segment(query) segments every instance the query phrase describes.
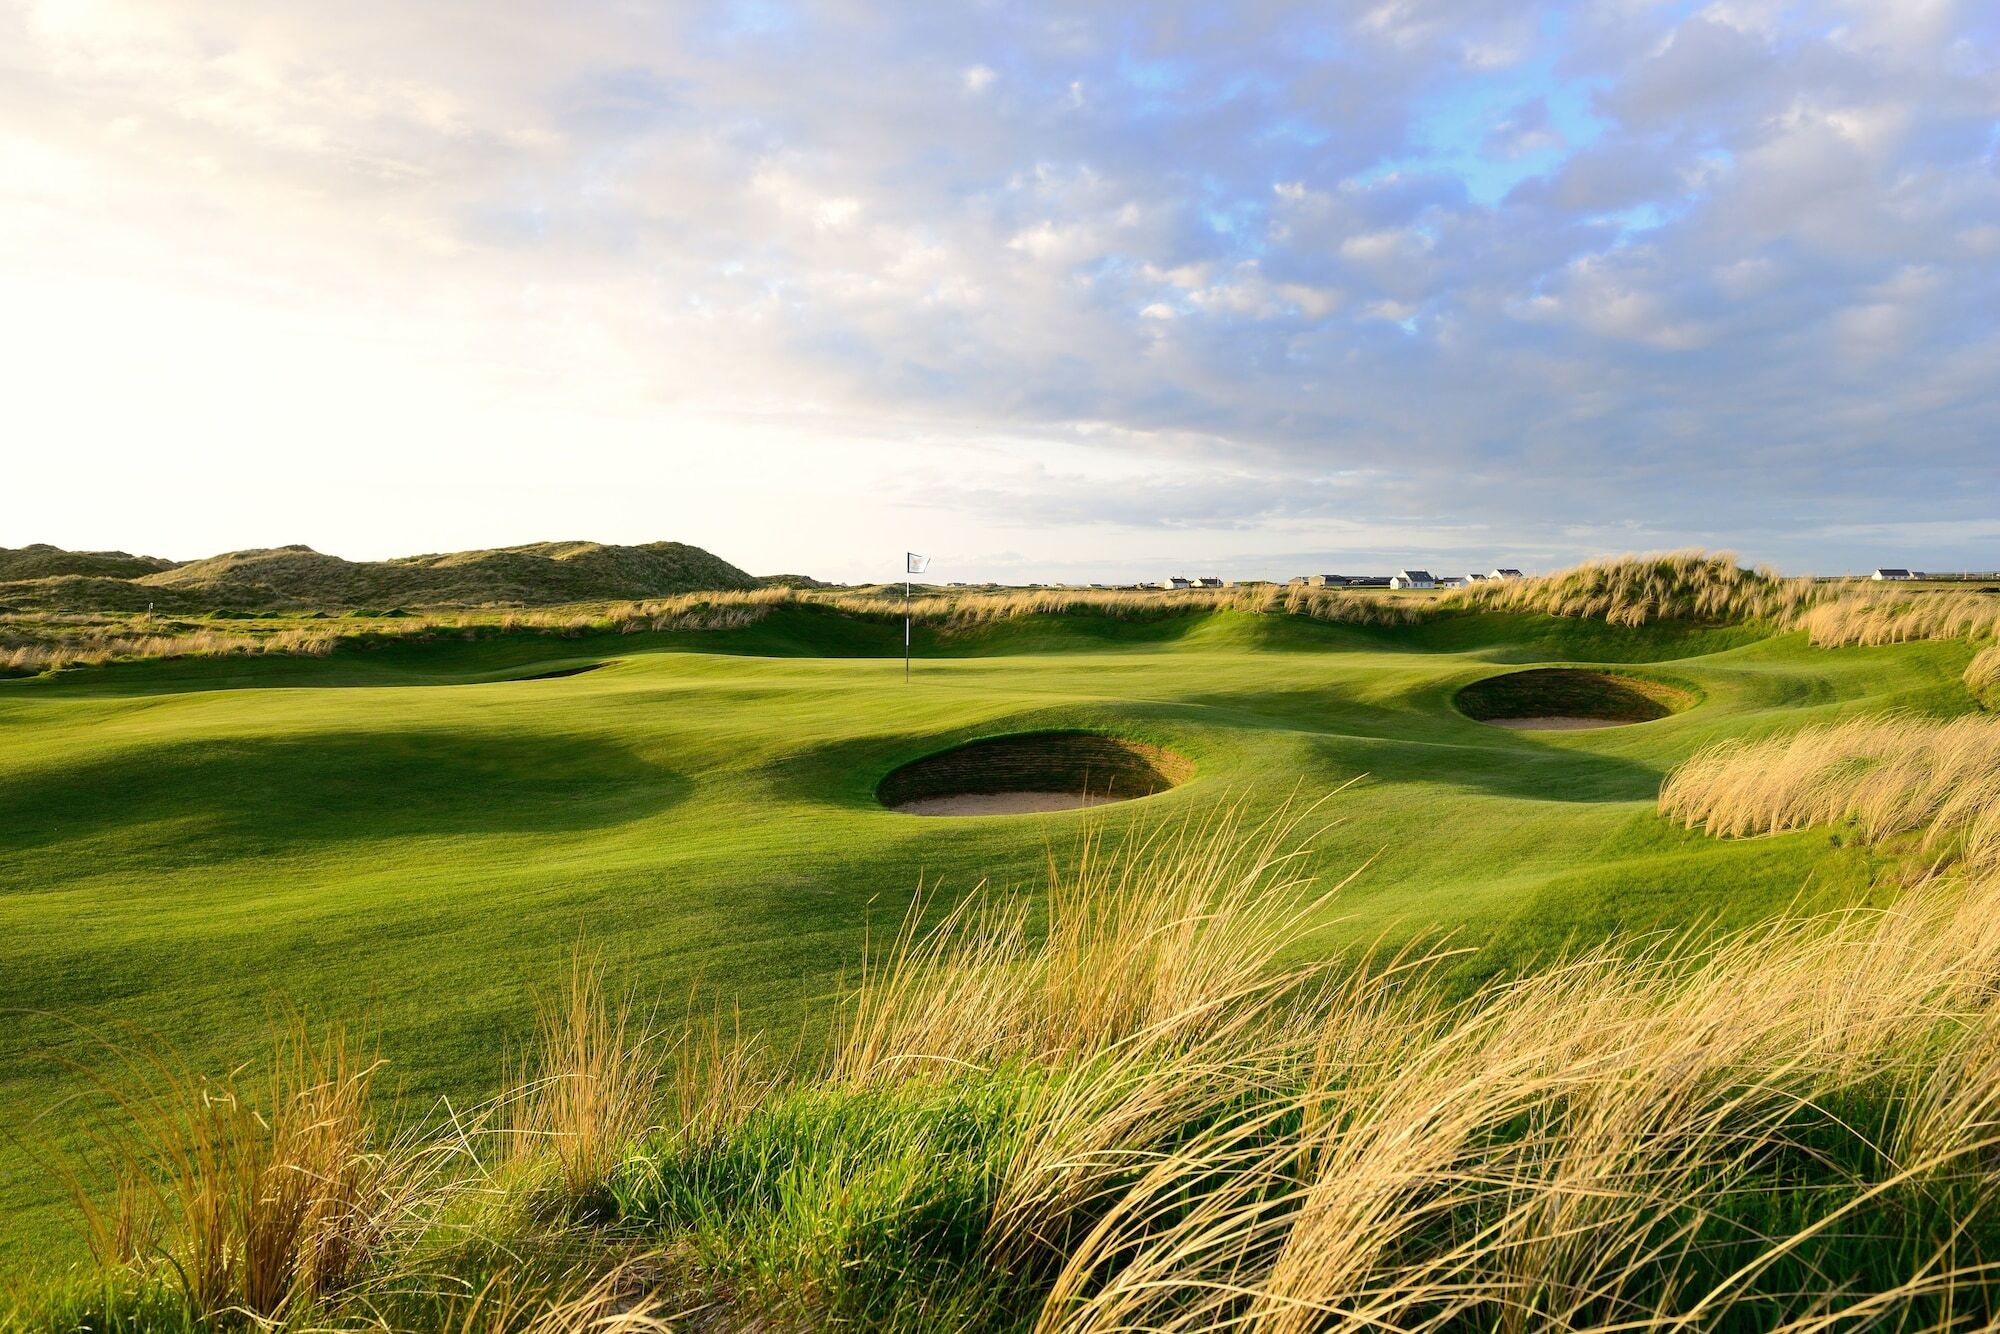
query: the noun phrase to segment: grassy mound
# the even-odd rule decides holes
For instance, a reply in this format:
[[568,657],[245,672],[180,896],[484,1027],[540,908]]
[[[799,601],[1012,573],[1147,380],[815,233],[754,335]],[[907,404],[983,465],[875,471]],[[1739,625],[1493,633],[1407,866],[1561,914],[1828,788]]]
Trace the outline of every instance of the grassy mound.
[[35,580],[69,576],[89,578],[133,579],[171,569],[175,562],[154,557],[136,556],[123,551],[103,552],[70,551],[45,544],[31,544],[22,548],[0,548],[0,582]]
[[920,798],[1026,791],[1105,794],[1117,798],[1144,797],[1178,786],[1194,774],[1193,762],[1165,748],[1112,735],[1082,732],[1049,731],[980,739],[897,767],[877,785],[877,798],[891,809]]
[[1592,719],[1621,723],[1649,721],[1683,711],[1699,701],[1694,692],[1649,677],[1572,668],[1539,668],[1485,678],[1461,689],[1453,699],[1459,710],[1477,721],[1505,721],[1556,718]]
[[496,603],[551,604],[597,600],[662,597],[697,590],[748,590],[756,585],[750,575],[698,548],[667,542],[631,547],[573,542],[408,557],[382,562],[351,562],[301,547],[239,552],[190,563],[147,578],[148,584],[188,591],[215,606],[365,607],[404,604],[436,606]]
[[699,590],[746,591],[759,586],[751,575],[699,548],[669,541],[627,547],[587,542],[555,542],[496,549],[406,557],[380,562],[354,562],[299,546],[240,551],[180,564],[101,553],[71,553],[35,548],[1,553],[0,587],[9,603],[36,610],[142,610],[150,605],[175,612],[222,609],[345,609],[393,606],[555,605],[580,602],[662,598]]
[[1452,604],[1488,610],[1529,610],[1562,617],[1596,619],[1633,627],[1664,620],[1708,624],[1730,624],[1753,620],[1776,621],[1790,617],[1820,596],[1810,579],[1784,579],[1769,570],[1742,568],[1731,554],[1695,550],[1585,562],[1576,567],[1533,578],[1482,582],[1451,596]]

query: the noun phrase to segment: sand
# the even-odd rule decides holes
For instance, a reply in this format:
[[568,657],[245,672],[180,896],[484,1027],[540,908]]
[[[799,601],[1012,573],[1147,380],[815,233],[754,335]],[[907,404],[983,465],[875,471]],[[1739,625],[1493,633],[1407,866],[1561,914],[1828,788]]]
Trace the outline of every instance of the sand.
[[1566,716],[1537,717],[1485,720],[1489,725],[1512,730],[1537,731],[1562,731],[1594,729],[1627,725],[1626,720],[1619,720]]
[[894,808],[898,813],[934,816],[966,816],[1041,813],[1091,807],[1120,799],[1100,794],[1087,794],[1079,792],[1014,791],[1000,793],[966,794],[917,798]]

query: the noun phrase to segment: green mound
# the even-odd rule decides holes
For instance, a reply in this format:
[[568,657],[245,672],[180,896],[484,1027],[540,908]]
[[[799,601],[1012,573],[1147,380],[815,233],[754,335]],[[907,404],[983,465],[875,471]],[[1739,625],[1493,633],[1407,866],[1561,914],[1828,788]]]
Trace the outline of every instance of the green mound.
[[173,568],[175,562],[155,557],[134,555],[121,551],[101,552],[71,551],[45,544],[31,544],[21,548],[0,548],[0,582],[28,581],[71,576],[92,578],[135,579]]
[[74,553],[52,548],[0,549],[0,591],[7,601],[38,610],[136,611],[152,606],[167,611],[346,609],[415,606],[545,605],[659,598],[696,591],[741,591],[758,587],[758,580],[701,548],[674,542],[624,546],[585,542],[552,542],[504,548],[412,556],[377,562],[354,562],[300,545],[239,551],[181,564],[119,553]]
[[1491,722],[1573,719],[1617,723],[1636,723],[1666,717],[1690,708],[1699,701],[1695,692],[1648,677],[1572,668],[1540,668],[1485,678],[1461,689],[1454,699],[1459,710],[1477,721]]
[[1181,784],[1193,775],[1193,762],[1162,747],[1101,733],[1047,731],[986,738],[919,759],[895,769],[876,786],[877,798],[893,809],[919,799],[1018,792],[1062,792],[1099,794],[1114,800],[1149,796]]

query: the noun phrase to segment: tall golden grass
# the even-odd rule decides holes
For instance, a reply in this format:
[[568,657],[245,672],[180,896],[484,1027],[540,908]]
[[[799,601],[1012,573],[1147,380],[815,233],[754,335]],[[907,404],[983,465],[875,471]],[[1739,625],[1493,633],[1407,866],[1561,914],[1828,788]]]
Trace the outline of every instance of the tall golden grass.
[[75,666],[95,666],[118,660],[252,654],[323,656],[333,650],[338,636],[329,631],[294,628],[267,634],[250,635],[211,631],[166,634],[132,633],[95,629],[73,634],[54,634],[9,644],[0,638],[0,669],[16,672],[56,671]]
[[[1991,1256],[1954,1247],[1953,1226],[1880,1244],[1910,1246],[1870,1288],[1855,1273],[1810,1273],[1794,1287],[1768,1277],[1890,1196],[1953,1188],[1957,1223],[1990,1226],[1993,1188],[1981,1160],[1993,1150],[2000,1091],[1988,1050],[2000,1034],[1986,980],[2000,957],[1991,886],[1972,898],[1933,886],[1890,912],[1782,925],[1736,939],[1708,958],[1608,949],[1451,1007],[1425,987],[1386,989],[1327,1017],[1300,1091],[1135,1161],[1136,1178],[1108,1202],[1092,1232],[1071,1249],[1035,1326],[1042,1330],[1817,1329],[1910,1319],[1920,1300],[1963,1292],[1968,1312],[1988,1307]],[[1774,1187],[1767,1165],[1793,1156],[1804,1162],[1832,1137],[1820,1108],[1871,1087],[1895,1089],[1898,1135],[1872,1166],[1742,1224],[1748,1197]],[[1718,1266],[1702,1254],[1733,1243],[1737,1253]]]
[[1727,741],[1699,752],[1673,770],[1658,799],[1661,814],[1725,837],[1776,832],[1851,820],[1871,842],[1921,830],[1926,851],[1956,850],[1992,869],[2000,869],[2000,719],[1975,715],[1946,720],[1895,716],[1855,720],[1759,741]]
[[648,1127],[661,1073],[657,1042],[635,1022],[630,999],[614,1000],[607,993],[602,962],[579,949],[573,958],[568,983],[556,996],[538,998],[538,1040],[536,1056],[512,1102],[517,1150],[523,1156],[552,1160],[564,1195],[572,1201],[584,1199],[605,1182],[620,1156]]
[[342,1290],[376,1254],[422,1181],[416,1156],[379,1135],[371,1102],[377,1064],[338,1027],[314,1036],[300,1019],[288,1029],[261,1077],[241,1070],[205,1077],[144,1043],[117,1049],[121,1080],[108,1085],[125,1119],[103,1142],[113,1182],[108,1203],[81,1186],[75,1191],[92,1249],[103,1263],[169,1269],[197,1317],[232,1311],[263,1318],[285,1315]]
[[2000,633],[2000,596],[1967,589],[1908,589],[1852,581],[1816,605],[1804,608],[1789,618],[1788,628],[1804,629],[1814,645],[1822,647],[1889,644],[1919,640],[1992,637]]
[[1746,569],[1729,553],[1683,550],[1643,556],[1631,555],[1586,562],[1572,568],[1533,578],[1480,582],[1448,596],[1449,605],[1486,610],[1539,612],[1560,617],[1601,619],[1615,625],[1634,627],[1662,619],[1715,624],[1757,620],[1784,621],[1820,596],[1812,580],[1782,578],[1767,569]]
[[1985,647],[1973,657],[1964,670],[1962,678],[1968,690],[1989,707],[2000,707],[2000,644],[1993,644]]

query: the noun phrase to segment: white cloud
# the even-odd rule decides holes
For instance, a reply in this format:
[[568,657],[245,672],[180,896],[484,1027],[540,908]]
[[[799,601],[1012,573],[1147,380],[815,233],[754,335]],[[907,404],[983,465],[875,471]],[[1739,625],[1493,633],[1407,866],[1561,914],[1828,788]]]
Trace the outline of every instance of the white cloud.
[[[1365,478],[1379,513],[1446,515],[1438,530],[1535,533],[1549,551],[1628,534],[1726,541],[1765,555],[1826,552],[1804,514],[1940,533],[2000,491],[1990,444],[2000,415],[1996,30],[1982,8],[1923,0],[1903,21],[1867,0],[1722,0],[1695,14],[1622,3],[1563,11],[1491,0],[1387,0],[1350,11],[1282,3],[1261,22],[1135,26],[1137,12],[979,6],[866,25],[805,2],[780,26],[725,32],[700,7],[561,9],[542,0],[244,10],[226,0],[49,0],[0,12],[0,303],[10,314],[0,436],[30,440],[48,540],[143,545],[101,523],[189,525],[170,555],[258,540],[314,540],[359,554],[448,545],[431,507],[314,501],[325,458],[447,489],[471,440],[492,460],[481,540],[600,530],[581,497],[643,477],[658,496],[702,495],[619,510],[626,536],[705,536],[732,559],[842,574],[892,526],[948,522],[963,552],[1025,550],[1098,519],[1107,553],[1149,502],[1173,507],[1189,550],[1250,551],[1236,523],[1288,521],[1267,502],[1300,475]],[[1036,477],[1072,477],[1079,449],[1147,471],[1167,455],[1213,483],[1214,508],[1161,492],[1130,504],[1084,486],[1038,513]],[[884,440],[922,441],[944,479],[892,491]],[[1562,159],[1489,207],[1466,171]],[[301,532],[264,532],[272,492],[302,495]],[[948,476],[972,459],[992,472],[993,511]],[[234,501],[197,504],[196,476],[242,475]],[[1781,514],[1750,499],[1779,489],[1799,501]],[[756,459],[754,489],[721,465]],[[1899,468],[1871,470],[1888,439]],[[194,459],[184,478],[151,460]]]

